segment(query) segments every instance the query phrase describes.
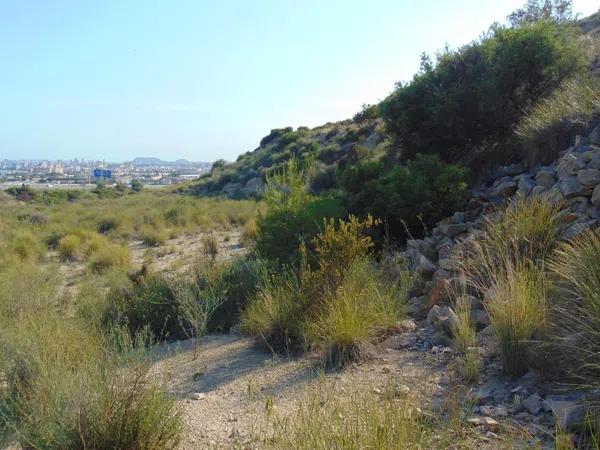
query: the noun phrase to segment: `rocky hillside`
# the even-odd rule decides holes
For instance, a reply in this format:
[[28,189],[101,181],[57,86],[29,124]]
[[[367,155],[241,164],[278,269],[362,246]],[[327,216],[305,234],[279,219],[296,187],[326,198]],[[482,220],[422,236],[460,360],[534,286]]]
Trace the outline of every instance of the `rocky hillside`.
[[303,159],[313,159],[316,164],[316,173],[313,180],[313,190],[317,192],[331,188],[335,182],[334,178],[335,168],[346,161],[365,153],[376,155],[382,153],[386,143],[381,120],[371,117],[366,112],[357,114],[354,119],[334,123],[330,123],[311,129],[302,126],[295,130],[291,127],[275,129],[262,139],[258,148],[240,155],[235,163],[225,164],[222,160],[216,163],[211,173],[203,177],[190,188],[191,193],[198,195],[226,195],[234,198],[253,197],[259,195],[264,185],[265,178],[268,173],[281,168],[284,163],[294,156]]

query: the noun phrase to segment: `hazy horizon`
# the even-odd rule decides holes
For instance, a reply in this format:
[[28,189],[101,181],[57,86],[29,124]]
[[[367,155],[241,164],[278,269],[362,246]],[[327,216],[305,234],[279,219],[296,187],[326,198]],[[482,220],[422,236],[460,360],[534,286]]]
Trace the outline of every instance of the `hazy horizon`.
[[[213,161],[220,158],[234,160],[239,154],[256,148],[260,139],[273,128],[318,125],[351,117],[365,103],[375,103],[391,92],[395,82],[410,79],[418,67],[421,52],[433,53],[447,44],[454,48],[474,39],[496,21],[501,22],[525,0],[485,3],[474,0],[408,2],[387,0],[369,2],[341,0],[296,2],[268,0],[254,3],[235,1],[219,4],[188,0],[148,4],[142,1],[72,2],[66,0],[36,4],[34,8],[16,0],[0,3],[0,54],[7,67],[0,75],[0,159],[69,159],[80,158],[123,162],[138,157],[155,157],[167,160]],[[598,10],[598,4],[591,0],[574,0],[574,11],[586,16]]]

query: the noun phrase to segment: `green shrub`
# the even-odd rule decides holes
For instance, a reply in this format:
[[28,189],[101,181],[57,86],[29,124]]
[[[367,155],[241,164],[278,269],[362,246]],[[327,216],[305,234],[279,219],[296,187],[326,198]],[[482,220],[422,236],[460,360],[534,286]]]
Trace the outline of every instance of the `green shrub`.
[[468,187],[468,171],[460,166],[443,164],[436,155],[417,155],[414,161],[410,161],[404,166],[398,166],[387,171],[380,162],[361,162],[350,166],[340,173],[340,185],[343,191],[343,202],[350,213],[364,216],[369,213],[378,218],[385,219],[388,232],[395,236],[405,236],[407,229],[411,234],[416,236],[423,233],[423,227],[433,226],[436,222],[458,210],[466,198]]
[[339,217],[339,204],[334,197],[315,198],[308,193],[308,175],[296,159],[291,159],[287,164],[284,171],[268,178],[264,198],[267,208],[265,213],[259,215],[257,222],[257,228],[256,251],[263,257],[285,263],[297,263],[300,242],[307,242],[319,232],[319,226],[325,217]]
[[31,261],[38,261],[45,256],[47,249],[43,242],[35,235],[28,231],[17,231],[10,238],[9,251],[22,260]]
[[82,242],[79,236],[70,234],[61,238],[58,242],[56,249],[60,257],[64,261],[73,261],[77,259],[80,255],[81,248],[82,246]]
[[454,51],[447,49],[438,56],[435,65],[427,56],[423,59],[420,72],[407,85],[399,85],[395,92],[382,103],[381,109],[388,130],[397,141],[394,150],[401,159],[412,159],[418,153],[436,153],[446,162],[459,162],[475,167],[509,158],[516,153],[509,151],[514,126],[532,102],[547,95],[569,76],[587,71],[585,54],[575,28],[552,21],[540,21],[532,23],[525,23],[512,28],[495,25],[481,39]]

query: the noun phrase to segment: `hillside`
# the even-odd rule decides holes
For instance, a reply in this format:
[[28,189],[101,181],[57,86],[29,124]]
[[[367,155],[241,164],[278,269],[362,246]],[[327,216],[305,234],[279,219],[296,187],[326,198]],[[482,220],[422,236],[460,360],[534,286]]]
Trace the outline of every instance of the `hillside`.
[[292,157],[303,159],[314,159],[317,171],[314,176],[313,187],[316,192],[332,188],[335,184],[335,170],[337,166],[358,158],[363,154],[375,155],[383,155],[386,143],[382,120],[372,117],[364,117],[359,114],[355,119],[326,124],[312,129],[300,127],[295,130],[291,127],[275,129],[261,140],[258,148],[240,155],[235,163],[226,164],[220,161],[216,163],[211,173],[204,176],[190,188],[190,192],[197,195],[226,195],[236,198],[260,196],[267,173],[280,171],[286,162]]

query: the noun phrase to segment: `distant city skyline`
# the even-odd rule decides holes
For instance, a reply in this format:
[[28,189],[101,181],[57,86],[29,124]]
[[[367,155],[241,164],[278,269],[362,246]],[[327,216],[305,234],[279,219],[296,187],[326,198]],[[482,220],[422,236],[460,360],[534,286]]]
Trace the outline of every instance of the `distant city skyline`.
[[[418,2],[403,0],[309,0],[302,2],[275,0],[212,2],[201,0],[147,1],[135,0],[24,2],[20,0],[0,1],[0,57],[5,64],[0,74],[0,159],[89,159],[121,162],[140,156],[156,157],[166,160],[214,161],[221,158],[231,161],[244,152],[252,150],[271,129],[287,126],[314,126],[351,117],[365,103],[375,103],[390,94],[395,82],[409,80],[418,68],[421,52],[433,53],[447,45],[454,48],[472,41],[494,22],[502,22],[509,13],[521,6],[526,0],[487,2],[476,0],[425,0]],[[596,0],[573,0],[575,12],[588,16],[599,9]]]

